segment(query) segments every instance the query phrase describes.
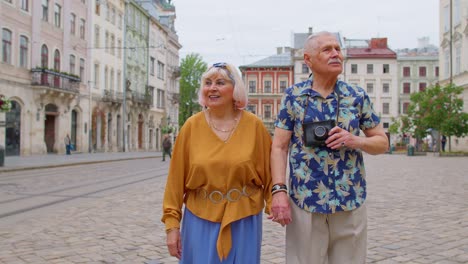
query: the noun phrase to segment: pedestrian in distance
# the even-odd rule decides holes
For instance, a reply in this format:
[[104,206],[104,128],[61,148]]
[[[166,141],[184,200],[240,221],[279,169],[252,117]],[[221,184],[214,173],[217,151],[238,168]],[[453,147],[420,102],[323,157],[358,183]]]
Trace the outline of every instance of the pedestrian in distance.
[[[307,38],[304,48],[304,60],[312,72],[310,78],[286,89],[275,123],[275,129],[271,155],[272,178],[273,180],[271,214],[270,219],[286,227],[286,263],[291,264],[326,263],[335,264],[349,263],[356,264],[366,263],[367,234],[366,185],[363,152],[375,155],[385,153],[388,147],[388,141],[378,116],[373,109],[370,98],[362,88],[350,85],[337,79],[343,69],[343,55],[335,35],[329,32],[320,32]],[[289,181],[286,182],[286,172],[288,166]]]
[[442,135],[441,142],[442,151],[445,152],[445,148],[447,140],[446,136],[444,135]]
[[166,153],[170,158],[172,158],[171,154],[172,150],[172,144],[171,139],[169,134],[165,134],[163,138],[162,147],[163,145],[163,154],[162,161],[166,161],[165,160]]
[[262,211],[268,214],[271,200],[271,180],[270,167],[271,137],[260,119],[253,114],[243,110],[247,104],[247,92],[237,68],[228,63],[215,63],[202,74],[198,100],[204,111],[195,114],[188,119],[180,130],[175,142],[164,195],[162,220],[165,224],[167,235],[167,244],[170,255],[180,259],[179,263],[202,264],[251,264],[260,263],[262,235]]
[[64,141],[66,148],[66,155],[71,155],[71,140],[69,136],[69,134],[67,134],[64,140]]

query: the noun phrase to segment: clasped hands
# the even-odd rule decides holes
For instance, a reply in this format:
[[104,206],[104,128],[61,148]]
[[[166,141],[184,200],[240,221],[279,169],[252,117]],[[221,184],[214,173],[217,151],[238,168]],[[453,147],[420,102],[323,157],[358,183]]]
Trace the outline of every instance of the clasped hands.
[[278,223],[283,227],[288,224],[292,221],[290,204],[289,203],[289,198],[287,193],[285,192],[281,192],[274,194],[272,197],[271,212],[269,216],[268,215],[268,219]]

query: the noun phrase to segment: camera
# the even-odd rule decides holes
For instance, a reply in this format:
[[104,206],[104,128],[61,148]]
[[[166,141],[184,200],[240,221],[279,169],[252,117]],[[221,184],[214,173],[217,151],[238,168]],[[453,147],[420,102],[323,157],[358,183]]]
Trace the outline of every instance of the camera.
[[302,128],[303,126],[303,131],[304,145],[307,147],[315,147],[326,146],[325,142],[328,137],[329,132],[335,125],[335,120],[326,120],[324,121],[320,121],[303,123]]

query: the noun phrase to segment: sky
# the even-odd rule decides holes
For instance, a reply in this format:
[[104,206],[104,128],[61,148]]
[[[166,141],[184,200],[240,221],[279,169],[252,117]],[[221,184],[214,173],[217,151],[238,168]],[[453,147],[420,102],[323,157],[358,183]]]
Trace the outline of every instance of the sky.
[[416,48],[418,44],[417,39],[423,37],[429,37],[431,44],[438,46],[439,18],[439,0],[286,0],[171,0],[176,9],[176,17],[175,26],[182,48],[180,52],[180,59],[191,53],[199,53],[208,65],[218,62],[229,62],[237,66],[246,65],[276,54],[276,47],[292,46],[292,33],[307,33],[310,26],[314,32],[324,31],[339,32],[344,37],[352,39],[369,39],[375,37],[387,37],[389,46],[393,49],[406,48]]

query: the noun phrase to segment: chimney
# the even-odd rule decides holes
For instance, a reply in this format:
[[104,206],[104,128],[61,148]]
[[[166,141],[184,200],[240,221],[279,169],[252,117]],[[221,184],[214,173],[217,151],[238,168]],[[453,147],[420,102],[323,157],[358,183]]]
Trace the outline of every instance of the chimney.
[[369,48],[374,49],[383,49],[387,48],[387,38],[372,38],[370,43]]
[[277,55],[283,54],[282,53],[282,49],[284,48],[280,47],[277,47]]
[[309,27],[308,29],[308,33],[309,35],[313,34],[313,27]]

